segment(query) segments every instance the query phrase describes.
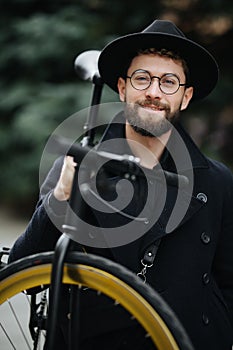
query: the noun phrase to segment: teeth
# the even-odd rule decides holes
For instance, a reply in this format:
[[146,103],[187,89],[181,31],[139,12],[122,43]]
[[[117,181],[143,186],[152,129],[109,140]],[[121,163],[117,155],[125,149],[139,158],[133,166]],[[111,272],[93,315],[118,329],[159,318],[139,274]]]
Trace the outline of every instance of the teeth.
[[157,111],[158,110],[159,111],[163,110],[161,108],[157,107],[148,107],[150,106],[146,107],[147,108]]
[[150,105],[141,105],[142,108],[149,109],[155,111],[163,111],[163,108],[159,107],[160,106]]

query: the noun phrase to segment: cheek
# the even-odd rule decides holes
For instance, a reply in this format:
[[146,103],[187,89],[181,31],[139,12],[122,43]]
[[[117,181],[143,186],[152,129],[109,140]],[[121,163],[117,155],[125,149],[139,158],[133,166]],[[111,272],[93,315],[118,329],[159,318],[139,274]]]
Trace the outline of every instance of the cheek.
[[121,96],[125,99],[120,101],[123,101],[129,103],[138,103],[140,101],[145,101],[146,99],[146,98],[145,94],[140,91],[138,91],[129,87],[127,88],[126,88],[123,95]]
[[181,95],[178,99],[176,98],[172,99],[170,95],[169,103],[171,112],[173,113],[178,111],[182,111],[180,110],[185,109],[185,106],[186,104],[183,97]]

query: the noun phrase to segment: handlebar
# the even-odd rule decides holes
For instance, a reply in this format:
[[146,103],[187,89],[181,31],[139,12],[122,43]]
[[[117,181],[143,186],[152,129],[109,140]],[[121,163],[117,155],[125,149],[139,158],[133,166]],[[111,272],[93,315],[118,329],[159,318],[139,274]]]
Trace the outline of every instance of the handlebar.
[[[124,154],[122,155],[118,154],[94,149],[88,146],[83,146],[77,143],[71,144],[67,139],[60,137],[54,137],[50,151],[51,153],[64,154],[74,157],[75,163],[76,161],[79,165],[88,154],[89,160],[88,165],[93,167],[98,161],[104,161],[103,166],[105,169],[110,171],[117,175],[121,175],[128,174],[138,176],[145,176],[140,165],[140,159],[132,155]],[[146,172],[149,177],[160,182],[164,182],[164,177],[169,185],[183,188],[189,185],[189,179],[184,175],[182,175],[160,169],[156,170],[146,169]]]

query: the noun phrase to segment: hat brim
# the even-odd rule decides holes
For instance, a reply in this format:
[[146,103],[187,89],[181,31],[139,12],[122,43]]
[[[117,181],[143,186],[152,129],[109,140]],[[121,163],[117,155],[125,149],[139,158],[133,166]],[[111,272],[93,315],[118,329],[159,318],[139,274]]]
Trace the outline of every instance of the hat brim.
[[126,66],[139,49],[154,48],[159,49],[163,48],[174,51],[179,53],[182,58],[186,60],[190,73],[190,85],[194,87],[194,91],[193,100],[198,100],[207,96],[214,88],[218,80],[219,72],[217,63],[211,54],[203,47],[189,39],[170,34],[166,34],[158,32],[154,33],[148,32],[141,32],[124,36],[117,39],[108,44],[101,52],[98,63],[99,72],[104,82],[115,91],[118,92],[117,84],[118,78],[124,74],[124,70]]

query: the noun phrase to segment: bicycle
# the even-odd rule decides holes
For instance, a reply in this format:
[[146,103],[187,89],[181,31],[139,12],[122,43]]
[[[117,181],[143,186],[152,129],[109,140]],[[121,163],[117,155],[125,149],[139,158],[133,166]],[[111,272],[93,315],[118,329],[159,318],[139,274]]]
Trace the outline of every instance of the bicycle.
[[[79,349],[80,314],[72,311],[79,310],[80,295],[86,290],[108,298],[116,309],[121,308],[126,312],[126,319],[139,324],[142,329],[145,339],[157,350],[194,350],[185,330],[174,313],[158,293],[147,284],[138,276],[126,268],[108,259],[99,256],[71,250],[73,243],[69,234],[73,227],[68,214],[63,234],[58,241],[54,252],[48,252],[37,254],[21,259],[3,267],[0,272],[0,285],[1,289],[0,304],[4,304],[10,298],[24,291],[31,295],[30,318],[29,327],[32,339],[33,349],[38,349],[41,334],[45,332],[46,344],[46,349],[52,350],[57,330],[57,320],[59,316],[59,307],[61,296],[61,285],[69,286],[70,292],[72,316],[70,316],[69,337],[69,349]],[[82,146],[70,147],[70,154],[81,159],[88,153],[93,143],[93,130],[89,126],[88,130],[82,142]],[[86,77],[94,83],[94,91],[91,106],[96,105],[99,101],[103,84],[99,76],[95,73]],[[70,203],[74,212],[79,213],[83,209],[79,194],[80,188],[78,190],[73,188]],[[130,172],[134,173],[136,170],[134,160],[120,158],[119,162]],[[86,59],[83,67],[83,60],[75,65],[81,65],[82,74],[86,69],[87,63]],[[90,126],[95,115],[91,111],[87,124]],[[93,156],[108,156],[97,152]],[[36,299],[38,294],[42,294],[40,302]],[[83,184],[86,179],[86,169],[83,175]],[[27,341],[27,347],[31,350],[31,346]],[[90,56],[93,63],[93,51]],[[3,251],[2,256],[9,252]],[[14,347],[9,338],[9,343]],[[96,51],[94,55],[96,61]],[[48,297],[48,288],[50,292]],[[47,304],[49,299],[49,307]],[[143,276],[143,269],[141,275]]]

